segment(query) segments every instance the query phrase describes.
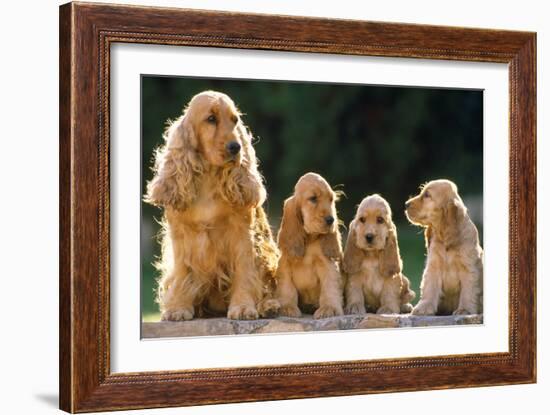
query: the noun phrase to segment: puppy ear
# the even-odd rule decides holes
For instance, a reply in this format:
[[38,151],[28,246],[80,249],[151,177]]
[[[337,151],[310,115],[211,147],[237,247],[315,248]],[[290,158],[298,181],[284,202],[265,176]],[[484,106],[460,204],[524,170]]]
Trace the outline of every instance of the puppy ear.
[[322,235],[319,238],[323,254],[328,258],[338,261],[342,259],[342,255],[341,236],[337,227],[334,232],[330,232]]
[[293,196],[285,200],[284,204],[282,221],[278,235],[278,245],[283,253],[292,257],[303,257],[305,253],[305,243],[306,235],[303,226],[303,219],[296,196]]
[[197,151],[197,140],[190,125],[185,122],[185,116],[181,116],[168,127],[164,135],[165,145],[157,149],[155,155],[154,176],[147,186],[147,193],[144,200],[149,203],[161,207],[171,207],[177,209],[185,209],[188,204],[193,201],[196,196],[196,188],[195,177],[203,171],[202,159]]
[[397,238],[397,234],[395,224],[391,223],[384,250],[383,250],[379,260],[380,272],[385,277],[391,277],[402,272],[402,261],[400,255]]
[[361,263],[363,259],[364,255],[363,251],[356,245],[356,240],[355,219],[350,224],[346,243],[344,252],[343,265],[343,269],[347,274],[351,274],[360,271]]
[[462,228],[461,224],[466,215],[466,209],[462,202],[459,198],[453,198],[446,203],[442,210],[442,234],[446,247],[448,248],[458,243],[461,239],[460,232]]

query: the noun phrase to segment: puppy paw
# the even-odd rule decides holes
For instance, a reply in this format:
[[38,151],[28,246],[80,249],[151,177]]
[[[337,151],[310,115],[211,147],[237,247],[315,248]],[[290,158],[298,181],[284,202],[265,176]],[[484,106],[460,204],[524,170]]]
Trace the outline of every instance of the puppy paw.
[[260,316],[264,318],[273,318],[277,316],[281,307],[279,301],[275,299],[267,299],[260,302],[258,306],[258,311]]
[[413,308],[413,306],[409,303],[405,303],[407,304],[402,304],[401,307],[400,312],[403,314],[408,314],[412,312]]
[[379,308],[378,309],[376,313],[377,314],[399,314],[399,312],[391,308],[386,306],[383,306]]
[[475,312],[471,312],[471,311],[464,308],[459,308],[453,312],[453,315],[465,315],[476,314]]
[[282,306],[279,310],[279,314],[280,316],[293,317],[301,317],[302,314],[299,308],[296,306],[286,305],[288,306]]
[[411,314],[416,315],[435,315],[436,311],[436,310],[431,304],[419,302],[413,309],[411,313]]
[[180,321],[189,320],[193,319],[194,315],[193,311],[188,309],[180,309],[178,310],[164,311],[161,316],[161,321]]
[[329,306],[325,305],[318,308],[313,315],[314,319],[319,319],[332,317],[336,316],[343,315],[343,310],[339,307]]
[[228,308],[227,319],[238,320],[251,320],[258,319],[259,315],[255,307],[251,305],[233,305]]
[[366,310],[364,304],[358,303],[353,303],[346,306],[345,311],[346,314],[366,314]]

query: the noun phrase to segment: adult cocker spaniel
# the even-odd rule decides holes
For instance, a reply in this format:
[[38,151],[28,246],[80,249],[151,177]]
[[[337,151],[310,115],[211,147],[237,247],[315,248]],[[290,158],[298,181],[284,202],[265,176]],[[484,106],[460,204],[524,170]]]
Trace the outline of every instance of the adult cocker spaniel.
[[480,246],[477,228],[468,216],[467,210],[458,193],[457,185],[448,180],[434,180],[424,186],[419,194],[406,202],[406,214],[411,223],[425,228],[425,237],[427,253],[427,259],[421,283],[421,298],[411,313],[418,315],[451,314],[476,314],[482,312],[483,266],[483,251]]
[[415,293],[410,288],[410,283],[407,277],[402,274],[402,264],[398,244],[396,227],[392,220],[392,214],[389,204],[380,195],[374,194],[363,199],[359,206],[355,217],[350,224],[344,255],[343,268],[347,276],[345,292],[346,298],[346,314],[363,314],[368,311],[380,314],[389,314],[410,313],[413,307],[410,303],[415,297]]
[[181,116],[171,123],[164,134],[165,144],[157,150],[155,157],[154,178],[148,183],[145,201],[164,209],[164,227],[161,259],[157,265],[161,273],[157,294],[163,320],[187,320],[205,313],[226,313],[229,319],[254,319],[275,312],[278,304],[269,297],[279,253],[272,236],[262,205],[266,197],[266,192],[257,168],[257,160],[251,142],[252,136],[241,120],[241,115],[232,100],[222,92],[206,91],[194,96]]
[[338,198],[338,193],[333,191],[325,179],[314,173],[307,173],[298,180],[293,195],[284,202],[283,216],[278,235],[278,243],[281,253],[276,277],[277,281],[277,292],[276,297],[280,304],[279,315],[297,317],[301,315],[301,307],[305,312],[315,308],[314,318],[325,318],[343,314],[343,284],[340,268],[342,255],[341,238],[338,228],[338,220],[335,204]]

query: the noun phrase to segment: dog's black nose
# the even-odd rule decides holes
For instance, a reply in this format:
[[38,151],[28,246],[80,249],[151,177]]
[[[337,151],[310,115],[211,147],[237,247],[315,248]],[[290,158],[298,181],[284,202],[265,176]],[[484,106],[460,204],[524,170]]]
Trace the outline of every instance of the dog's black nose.
[[230,141],[226,146],[227,151],[232,155],[234,155],[238,154],[241,148],[241,145],[236,141]]
[[410,206],[410,202],[408,201],[406,202],[405,203],[405,209],[406,209]]
[[327,224],[328,225],[332,225],[334,222],[334,217],[332,216],[327,216],[326,218],[325,216],[325,221]]
[[365,236],[368,243],[372,243],[373,239],[374,239],[374,235],[370,233],[367,233],[369,234],[365,234],[367,235]]

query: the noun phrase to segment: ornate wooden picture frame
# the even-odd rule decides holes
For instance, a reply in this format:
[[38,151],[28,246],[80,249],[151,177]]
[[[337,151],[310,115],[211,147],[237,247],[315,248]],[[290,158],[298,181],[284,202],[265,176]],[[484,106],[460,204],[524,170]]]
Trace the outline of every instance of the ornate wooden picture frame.
[[[70,3],[60,7],[60,408],[69,412],[83,412],[328,396],[526,383],[536,382],[536,33],[280,16],[97,4]],[[509,68],[509,230],[509,352],[428,357],[263,366],[259,367],[130,373],[112,373],[110,367],[110,166],[109,162],[110,140],[110,47],[116,43],[131,43],[337,54],[506,63]]]

